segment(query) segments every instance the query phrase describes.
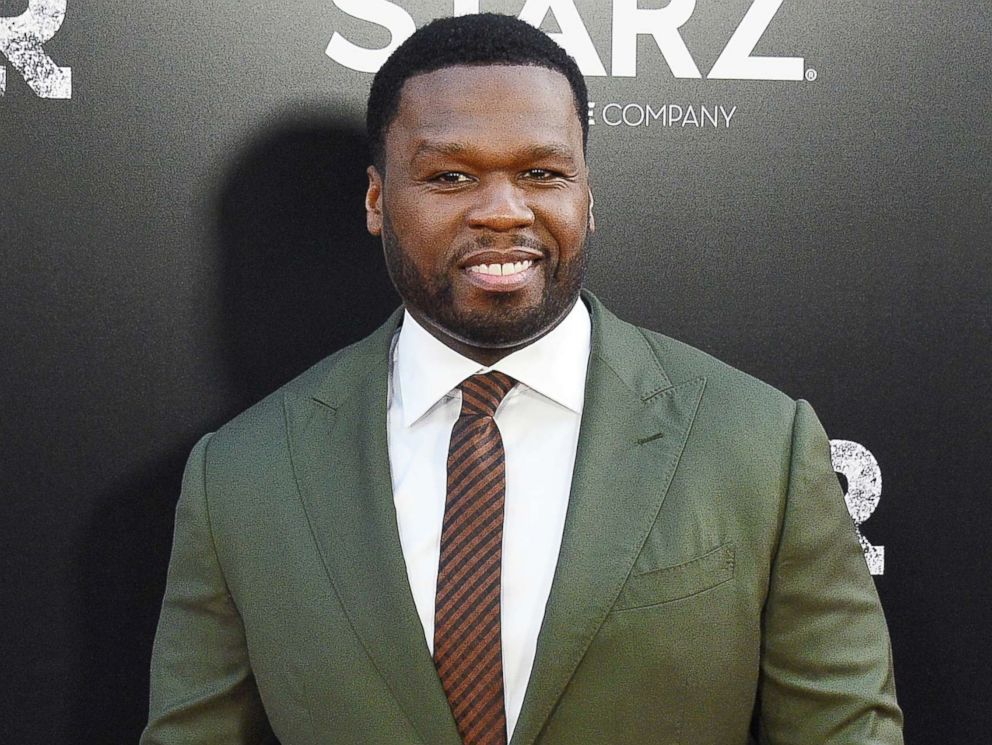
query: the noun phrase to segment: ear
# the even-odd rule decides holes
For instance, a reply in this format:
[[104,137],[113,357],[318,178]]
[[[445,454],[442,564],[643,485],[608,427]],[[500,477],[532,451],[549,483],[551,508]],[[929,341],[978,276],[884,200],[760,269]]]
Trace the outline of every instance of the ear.
[[375,166],[370,165],[367,170],[368,179],[369,181],[365,201],[367,224],[367,229],[369,233],[375,236],[381,235],[383,222],[382,209],[382,190],[383,182],[382,177]]
[[593,212],[594,198],[590,187],[588,190],[589,199],[588,212],[588,231],[591,233],[595,232],[595,220]]

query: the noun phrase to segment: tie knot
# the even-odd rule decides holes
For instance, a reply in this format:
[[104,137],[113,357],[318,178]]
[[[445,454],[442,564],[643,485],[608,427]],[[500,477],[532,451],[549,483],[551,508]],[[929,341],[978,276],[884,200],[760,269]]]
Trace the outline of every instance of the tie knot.
[[461,416],[493,416],[499,404],[516,382],[513,378],[501,372],[493,371],[488,373],[473,375],[465,380],[458,386],[463,394]]

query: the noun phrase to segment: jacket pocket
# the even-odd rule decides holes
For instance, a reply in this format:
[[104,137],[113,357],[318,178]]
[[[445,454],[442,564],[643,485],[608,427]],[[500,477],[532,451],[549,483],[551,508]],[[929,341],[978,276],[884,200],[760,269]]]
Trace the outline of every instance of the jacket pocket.
[[735,572],[735,549],[733,543],[727,542],[700,556],[676,565],[633,574],[629,577],[612,610],[626,610],[661,604],[693,596],[733,579]]

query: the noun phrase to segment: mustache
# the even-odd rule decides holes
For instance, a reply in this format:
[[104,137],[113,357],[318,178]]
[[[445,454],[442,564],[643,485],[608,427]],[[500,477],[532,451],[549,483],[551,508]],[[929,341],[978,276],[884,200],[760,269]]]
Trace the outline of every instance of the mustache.
[[550,248],[543,242],[535,238],[525,235],[511,235],[509,239],[499,238],[490,234],[483,234],[472,240],[457,246],[449,260],[451,264],[457,264],[469,255],[485,249],[498,248],[508,249],[520,247],[540,252],[543,258],[547,258],[551,253]]

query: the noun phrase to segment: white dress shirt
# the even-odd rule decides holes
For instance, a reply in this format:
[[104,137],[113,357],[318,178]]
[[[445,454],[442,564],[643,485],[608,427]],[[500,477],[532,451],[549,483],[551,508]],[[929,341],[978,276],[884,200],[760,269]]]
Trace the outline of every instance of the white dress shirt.
[[592,327],[588,311],[581,299],[550,333],[487,368],[451,350],[405,313],[391,356],[388,414],[388,448],[399,535],[412,593],[429,648],[433,651],[434,607],[446,489],[447,458],[451,430],[460,413],[461,393],[455,387],[472,374],[498,369],[518,381],[494,414],[505,449],[506,481],[502,559],[501,621],[505,705],[509,738],[515,728],[534,661],[537,640],[557,563],[576,453]]

